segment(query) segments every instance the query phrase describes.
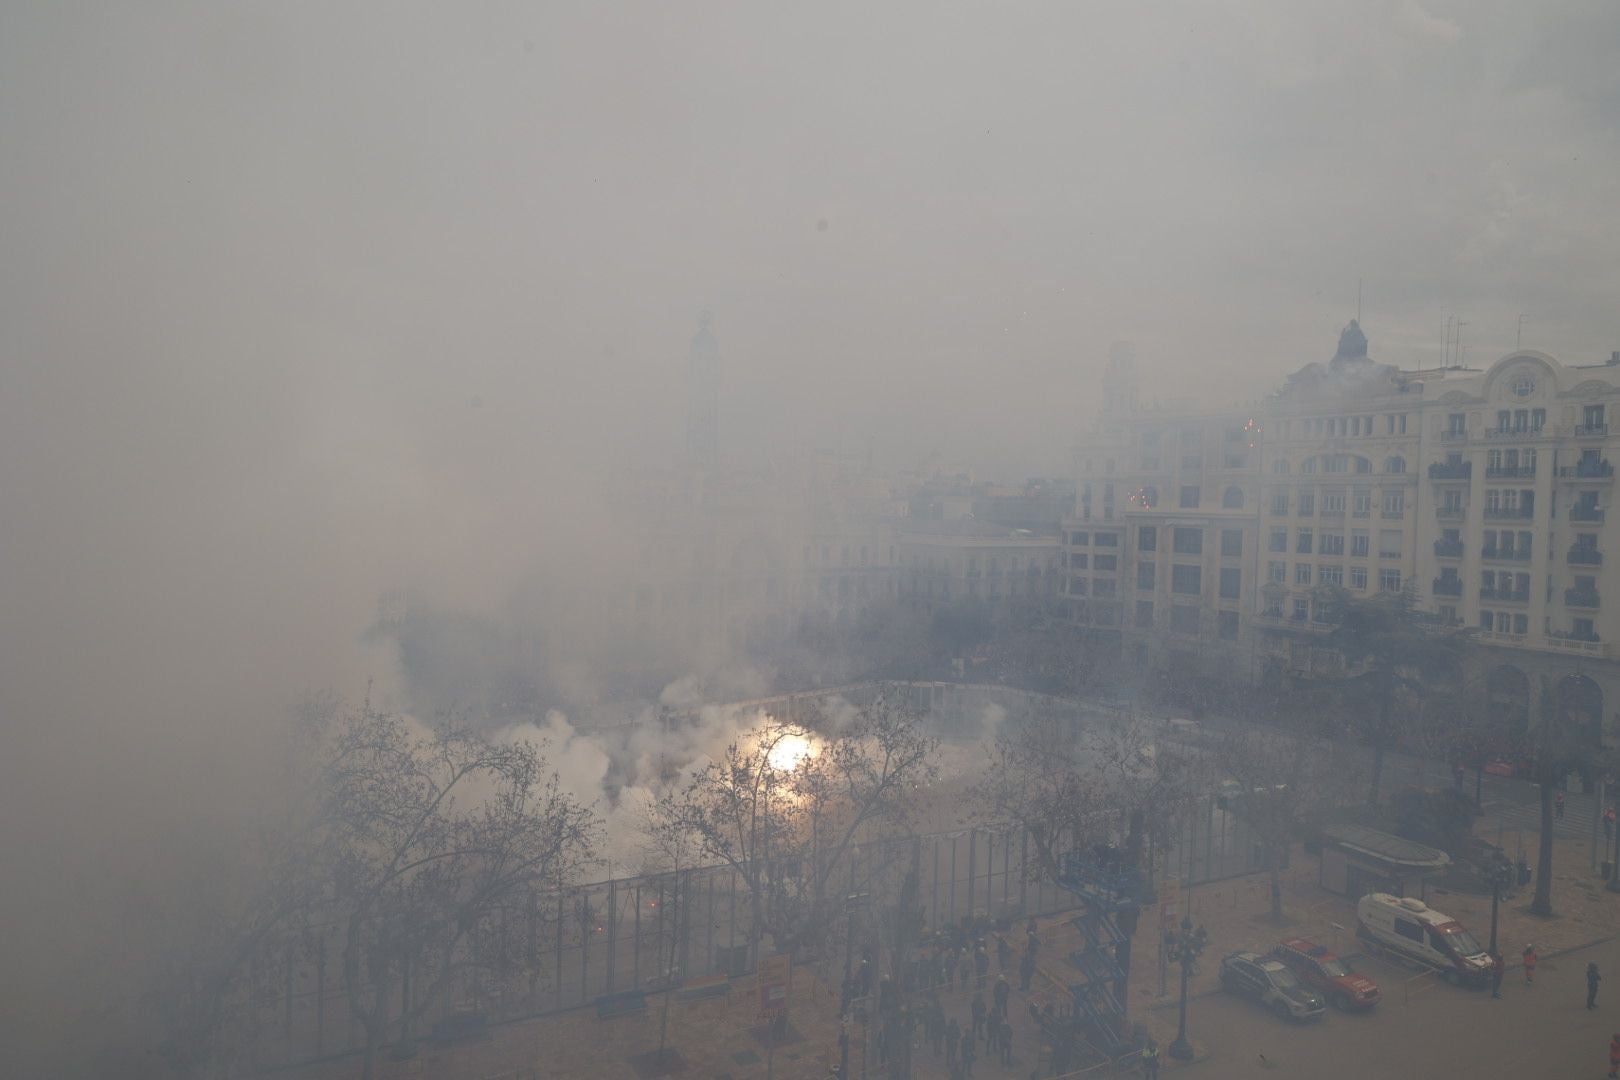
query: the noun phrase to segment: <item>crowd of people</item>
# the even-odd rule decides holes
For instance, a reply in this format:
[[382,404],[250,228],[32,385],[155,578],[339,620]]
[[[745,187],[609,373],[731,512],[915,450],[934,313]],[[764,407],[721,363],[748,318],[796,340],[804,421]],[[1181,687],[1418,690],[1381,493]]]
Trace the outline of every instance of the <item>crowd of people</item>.
[[[843,990],[843,1014],[853,1021],[872,1025],[871,1047],[881,1068],[923,1051],[943,1063],[950,1080],[973,1078],[975,1063],[988,1060],[1009,1068],[1021,1063],[1014,1050],[1018,1042],[1011,1016],[1015,983],[1021,996],[1031,993],[1041,944],[1034,916],[1023,927],[1021,948],[1011,942],[1017,931],[973,933],[956,929],[919,951],[903,976],[916,994],[910,1004],[901,1004],[901,988],[886,974],[873,985],[871,956],[863,956],[847,977]],[[1078,1056],[1071,1025],[1051,1005],[1024,1001],[1033,1026],[1052,1046],[1052,1076],[1064,1073]],[[875,1017],[864,1012],[867,1001],[873,1001]],[[1031,1062],[1038,1060],[1038,1045],[1027,1054]],[[847,1027],[842,1039],[847,1052]],[[992,978],[992,952],[996,973]],[[1038,1065],[1029,1074],[1039,1075]]]

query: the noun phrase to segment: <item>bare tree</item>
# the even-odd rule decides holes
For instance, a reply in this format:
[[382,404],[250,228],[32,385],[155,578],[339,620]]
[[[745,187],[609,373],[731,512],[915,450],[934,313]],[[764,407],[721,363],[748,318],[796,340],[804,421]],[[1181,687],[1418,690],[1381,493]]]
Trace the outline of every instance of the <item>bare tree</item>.
[[1549,679],[1543,675],[1540,680],[1540,722],[1527,735],[1527,755],[1532,763],[1532,778],[1538,786],[1540,816],[1539,843],[1534,895],[1530,908],[1532,914],[1550,917],[1553,913],[1551,890],[1554,847],[1555,793],[1558,786],[1574,770],[1587,762],[1596,751],[1578,717],[1566,714],[1559,706]]
[[1357,769],[1312,740],[1269,731],[1243,729],[1231,731],[1221,743],[1217,756],[1221,769],[1231,778],[1224,788],[1229,809],[1252,828],[1264,848],[1271,893],[1270,917],[1279,922],[1284,918],[1280,872],[1282,857],[1304,822],[1323,810],[1347,801],[1358,781]]
[[402,717],[374,710],[369,703],[339,721],[321,777],[319,815],[310,834],[318,883],[340,944],[342,982],[351,1013],[366,1033],[364,1072],[370,1078],[376,1051],[392,1027],[402,1043],[411,1040],[413,1024],[446,992],[466,953],[463,942],[501,902],[567,878],[590,851],[593,816],[561,791],[534,746],[526,743],[494,743],[458,727],[418,733]]

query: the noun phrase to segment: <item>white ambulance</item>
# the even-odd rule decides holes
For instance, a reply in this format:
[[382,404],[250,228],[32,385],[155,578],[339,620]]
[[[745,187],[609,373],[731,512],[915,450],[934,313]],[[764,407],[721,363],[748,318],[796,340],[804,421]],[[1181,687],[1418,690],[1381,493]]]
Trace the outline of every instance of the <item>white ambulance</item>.
[[1488,981],[1491,968],[1491,958],[1468,931],[1454,919],[1429,907],[1422,900],[1383,893],[1372,893],[1362,897],[1357,906],[1358,936],[1376,952],[1392,954],[1415,965],[1432,969],[1448,981],[1476,985]]

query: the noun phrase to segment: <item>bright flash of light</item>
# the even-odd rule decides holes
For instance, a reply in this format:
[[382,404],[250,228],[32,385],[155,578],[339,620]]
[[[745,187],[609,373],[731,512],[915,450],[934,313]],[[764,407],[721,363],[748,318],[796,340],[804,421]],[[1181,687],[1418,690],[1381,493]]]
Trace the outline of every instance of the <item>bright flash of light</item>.
[[791,772],[806,758],[812,754],[812,746],[808,738],[799,735],[789,734],[781,737],[770,749],[767,760],[771,768],[779,772]]

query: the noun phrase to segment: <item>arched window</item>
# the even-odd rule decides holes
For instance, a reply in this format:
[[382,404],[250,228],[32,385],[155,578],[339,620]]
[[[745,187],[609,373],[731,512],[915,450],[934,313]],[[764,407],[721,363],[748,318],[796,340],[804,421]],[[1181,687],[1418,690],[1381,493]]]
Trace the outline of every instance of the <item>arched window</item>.
[[1357,473],[1370,474],[1372,471],[1372,466],[1369,459],[1358,455],[1354,459],[1354,471]]
[[1311,457],[1304,460],[1301,465],[1301,472],[1307,474],[1315,474],[1317,467],[1317,461],[1315,457]]
[[1392,456],[1387,458],[1384,466],[1385,473],[1399,474],[1405,472],[1406,464],[1403,457],[1398,456]]
[[1289,471],[1289,464],[1287,459],[1279,458],[1273,461],[1272,472],[1275,474],[1287,474]]
[[1244,495],[1241,488],[1234,485],[1225,489],[1222,499],[1222,508],[1233,509],[1241,509],[1244,504]]

